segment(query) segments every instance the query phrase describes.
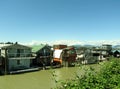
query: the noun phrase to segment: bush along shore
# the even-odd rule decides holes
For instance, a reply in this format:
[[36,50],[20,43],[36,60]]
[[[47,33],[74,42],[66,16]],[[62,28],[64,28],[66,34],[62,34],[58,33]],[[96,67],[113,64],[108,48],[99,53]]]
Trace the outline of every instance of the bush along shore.
[[55,88],[56,89],[120,89],[120,59],[112,58],[111,59],[111,60],[97,65],[100,65],[100,70],[98,71],[92,67],[91,67],[86,70],[85,71],[84,75],[78,76],[80,75],[75,75],[77,76],[73,79],[68,80],[61,82],[59,80],[60,85]]

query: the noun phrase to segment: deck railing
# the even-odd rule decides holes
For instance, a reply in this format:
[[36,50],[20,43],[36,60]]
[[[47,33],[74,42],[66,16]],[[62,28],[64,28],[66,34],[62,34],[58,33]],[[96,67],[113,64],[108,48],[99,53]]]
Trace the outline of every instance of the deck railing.
[[23,57],[32,57],[32,53],[8,53],[7,57],[8,56],[10,58]]

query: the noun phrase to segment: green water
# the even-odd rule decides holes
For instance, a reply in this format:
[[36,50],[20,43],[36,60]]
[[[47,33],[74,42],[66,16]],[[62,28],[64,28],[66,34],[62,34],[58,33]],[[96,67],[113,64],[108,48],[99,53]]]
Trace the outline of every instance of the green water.
[[56,75],[57,75],[56,79],[59,80],[64,80],[74,78],[74,77],[76,73],[80,75],[81,73],[82,75],[82,73],[79,67],[74,67],[68,68],[66,67],[64,68],[51,69],[47,70],[42,70],[34,72],[26,73],[18,74],[10,75],[0,76],[0,89],[50,89],[56,86],[56,84],[54,80],[52,75],[53,73],[54,70]]

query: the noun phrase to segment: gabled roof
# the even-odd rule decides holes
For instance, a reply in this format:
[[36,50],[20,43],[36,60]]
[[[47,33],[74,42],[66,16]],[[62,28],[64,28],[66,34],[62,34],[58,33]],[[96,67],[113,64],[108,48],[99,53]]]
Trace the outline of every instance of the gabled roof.
[[32,47],[32,52],[37,52],[46,46],[49,47],[47,45],[41,44],[42,45],[37,45]]
[[120,52],[120,50],[112,50],[112,52],[116,52],[116,51]]
[[63,49],[66,50],[71,50],[76,48],[73,46],[69,46]]
[[5,46],[10,46],[12,44],[0,44],[0,48],[4,47]]
[[26,46],[18,44],[12,44],[10,45],[1,47],[1,49],[7,49],[11,48],[18,49],[31,49],[31,47]]

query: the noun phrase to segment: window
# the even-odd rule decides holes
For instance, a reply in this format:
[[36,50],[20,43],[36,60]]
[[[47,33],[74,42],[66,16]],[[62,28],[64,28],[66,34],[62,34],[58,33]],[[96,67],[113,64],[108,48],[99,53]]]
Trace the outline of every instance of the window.
[[20,49],[17,49],[17,57],[20,57]]
[[20,60],[17,60],[17,65],[20,65]]
[[17,57],[24,56],[24,49],[17,49]]

